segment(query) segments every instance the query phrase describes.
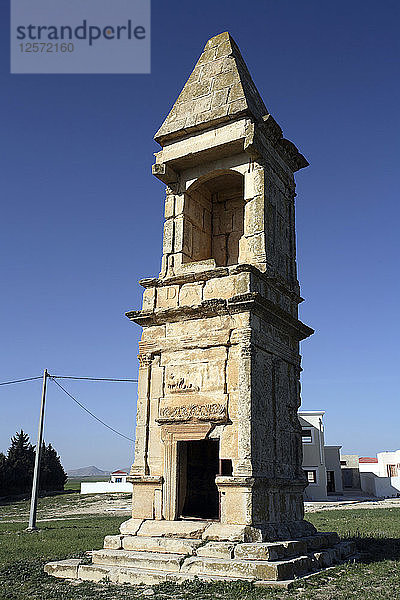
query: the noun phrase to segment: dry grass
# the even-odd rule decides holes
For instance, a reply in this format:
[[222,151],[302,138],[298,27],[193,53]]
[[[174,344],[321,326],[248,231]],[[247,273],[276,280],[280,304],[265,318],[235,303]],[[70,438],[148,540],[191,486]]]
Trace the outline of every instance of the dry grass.
[[204,600],[208,599],[259,600],[263,598],[279,600],[347,600],[354,598],[358,600],[398,600],[400,596],[400,509],[357,510],[326,511],[307,516],[320,530],[336,530],[343,536],[355,538],[360,555],[359,561],[340,565],[308,580],[299,580],[294,589],[287,591],[255,588],[248,583],[222,584],[206,584],[196,581],[179,586],[172,584],[155,585],[151,591],[145,586],[120,586],[70,582],[54,579],[43,573],[43,564],[50,559],[83,556],[86,550],[101,547],[104,535],[116,533],[123,517],[89,517],[73,520],[50,521],[42,523],[40,532],[31,534],[24,532],[21,523],[3,523],[0,527],[0,600],[88,600],[92,599],[111,600],[151,597],[155,600]]

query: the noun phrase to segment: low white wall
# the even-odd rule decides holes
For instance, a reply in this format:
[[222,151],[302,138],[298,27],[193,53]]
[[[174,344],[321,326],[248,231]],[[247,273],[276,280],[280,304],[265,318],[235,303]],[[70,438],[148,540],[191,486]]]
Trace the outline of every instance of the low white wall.
[[367,473],[374,474],[377,476],[383,475],[383,473],[381,473],[380,465],[377,463],[361,463],[360,461],[359,465],[359,469],[360,473]]
[[396,497],[400,496],[400,477],[379,477],[372,473],[362,473],[361,471],[360,476],[362,490],[368,494],[377,497]]
[[83,483],[82,481],[80,493],[83,494],[113,493],[132,493],[133,487],[131,483],[123,483],[101,482],[89,482]]

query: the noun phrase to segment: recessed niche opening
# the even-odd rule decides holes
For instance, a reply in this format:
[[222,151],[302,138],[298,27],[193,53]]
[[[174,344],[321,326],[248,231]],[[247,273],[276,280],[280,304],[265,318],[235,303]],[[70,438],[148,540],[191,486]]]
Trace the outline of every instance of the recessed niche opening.
[[215,520],[219,520],[219,495],[215,480],[219,470],[219,440],[207,440],[186,441],[178,442],[178,509],[179,517],[185,519],[197,518]]
[[217,266],[227,266],[237,264],[239,257],[239,241],[244,232],[244,178],[241,174],[234,171],[229,171],[213,175],[205,181],[195,183],[185,192],[184,213],[183,242],[184,263],[210,259],[214,259]]
[[220,459],[220,473],[218,473],[222,476],[232,476],[233,474],[233,469],[232,460],[230,459]]

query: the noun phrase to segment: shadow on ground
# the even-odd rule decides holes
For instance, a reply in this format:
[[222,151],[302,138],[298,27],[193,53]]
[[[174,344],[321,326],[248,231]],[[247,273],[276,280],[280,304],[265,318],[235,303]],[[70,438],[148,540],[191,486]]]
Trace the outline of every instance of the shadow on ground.
[[381,537],[383,538],[360,536],[345,538],[355,542],[357,551],[359,555],[357,562],[367,564],[378,562],[385,560],[400,560],[400,538],[391,538]]

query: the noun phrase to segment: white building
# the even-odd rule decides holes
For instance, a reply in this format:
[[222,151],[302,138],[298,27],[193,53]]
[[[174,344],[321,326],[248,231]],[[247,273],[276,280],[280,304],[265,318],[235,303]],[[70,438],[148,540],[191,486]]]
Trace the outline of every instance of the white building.
[[380,467],[378,463],[378,459],[370,457],[359,457],[358,463],[358,467],[359,473],[372,473],[379,477]]
[[364,457],[360,457],[359,462],[359,466],[361,485],[362,490],[370,495],[378,497],[400,497],[400,450],[390,452],[381,452],[377,454],[377,458]]
[[302,430],[303,464],[303,468],[306,473],[309,484],[305,490],[304,494],[305,500],[322,500],[327,499],[328,494],[342,494],[343,490],[340,462],[340,450],[341,446],[326,446],[324,442],[324,430],[323,417],[326,411],[300,411],[298,414]]
[[132,483],[127,482],[128,473],[126,471],[118,470],[110,473],[110,481],[106,482],[82,482],[80,493],[83,494],[114,493],[132,493],[133,488]]
[[128,472],[122,470],[119,470],[112,472],[110,476],[110,482],[115,483],[122,483],[126,484],[127,482]]

